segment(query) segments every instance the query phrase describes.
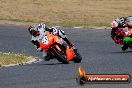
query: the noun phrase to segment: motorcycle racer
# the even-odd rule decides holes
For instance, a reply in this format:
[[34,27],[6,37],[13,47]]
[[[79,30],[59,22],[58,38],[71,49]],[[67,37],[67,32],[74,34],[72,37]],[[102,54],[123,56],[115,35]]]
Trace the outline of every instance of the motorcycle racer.
[[44,26],[46,25],[41,23],[34,26],[31,26],[31,24],[28,28],[29,32],[32,36],[31,42],[32,42],[37,49],[38,50],[42,52],[43,50],[44,53],[43,54],[45,58],[44,60],[47,61],[49,61],[52,57],[40,47],[39,41],[41,41],[45,35],[47,31],[48,32],[49,32],[60,37],[61,38],[71,47],[73,47],[74,50],[76,50],[73,45],[69,40],[65,34],[63,30],[59,30],[55,27],[48,28],[50,27]]
[[[122,45],[122,50],[125,51],[128,47],[127,42],[125,42],[123,41],[124,37],[123,35],[121,36],[116,34],[116,32],[120,32],[120,28],[123,28],[121,29],[126,30],[128,28],[132,28],[132,16],[127,16],[129,17],[123,17],[115,19],[111,24],[112,25],[111,29],[112,27],[111,36],[112,40],[113,39],[116,44],[118,44]],[[130,37],[131,37],[131,36],[130,35]]]

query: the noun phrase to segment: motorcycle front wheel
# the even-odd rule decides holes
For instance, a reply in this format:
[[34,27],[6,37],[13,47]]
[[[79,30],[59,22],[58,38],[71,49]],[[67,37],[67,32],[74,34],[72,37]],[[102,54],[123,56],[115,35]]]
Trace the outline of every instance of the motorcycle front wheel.
[[74,56],[73,60],[75,63],[80,63],[82,59],[82,56],[77,52],[75,52],[75,58]]
[[55,57],[58,61],[63,63],[64,64],[68,64],[69,62],[67,58],[66,59],[66,55],[63,51],[59,51],[55,46],[51,48],[51,50]]

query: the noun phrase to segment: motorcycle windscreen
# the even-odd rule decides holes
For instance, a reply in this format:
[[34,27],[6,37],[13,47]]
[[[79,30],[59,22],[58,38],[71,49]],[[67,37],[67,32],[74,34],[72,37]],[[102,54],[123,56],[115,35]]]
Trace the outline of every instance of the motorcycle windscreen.
[[74,57],[74,51],[68,47],[66,51],[67,58],[70,62]]

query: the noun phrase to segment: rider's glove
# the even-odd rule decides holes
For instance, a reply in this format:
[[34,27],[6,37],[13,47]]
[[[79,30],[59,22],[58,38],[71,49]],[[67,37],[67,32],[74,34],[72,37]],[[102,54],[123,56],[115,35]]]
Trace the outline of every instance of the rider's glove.
[[30,25],[28,28],[29,32],[31,28],[34,28]]
[[28,28],[29,33],[32,34],[31,31],[32,28],[34,28],[30,25]]

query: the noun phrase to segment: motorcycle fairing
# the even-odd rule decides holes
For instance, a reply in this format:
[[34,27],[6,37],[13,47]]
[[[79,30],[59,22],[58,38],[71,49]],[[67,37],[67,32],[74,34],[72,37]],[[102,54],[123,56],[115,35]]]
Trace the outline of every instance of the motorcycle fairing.
[[74,52],[72,48],[67,47],[66,52],[67,58],[70,62],[74,57]]

